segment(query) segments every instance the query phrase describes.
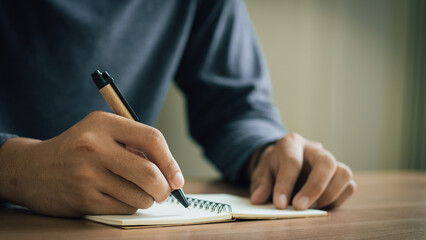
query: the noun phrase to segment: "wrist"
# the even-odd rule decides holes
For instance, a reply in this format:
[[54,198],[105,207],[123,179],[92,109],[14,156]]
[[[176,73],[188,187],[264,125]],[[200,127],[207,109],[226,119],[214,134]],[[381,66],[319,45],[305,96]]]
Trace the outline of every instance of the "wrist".
[[25,205],[25,197],[29,183],[25,178],[30,177],[25,174],[25,169],[28,168],[26,159],[27,160],[33,155],[30,150],[34,144],[40,142],[39,140],[18,137],[16,138],[12,138],[3,143],[3,144],[0,148],[0,199],[9,202],[21,205]]

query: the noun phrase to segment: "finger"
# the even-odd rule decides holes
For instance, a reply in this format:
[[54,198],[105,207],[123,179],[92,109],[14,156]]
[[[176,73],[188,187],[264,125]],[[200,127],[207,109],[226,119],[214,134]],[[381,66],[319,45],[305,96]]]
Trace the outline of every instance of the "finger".
[[93,115],[101,120],[97,120],[105,122],[108,127],[108,131],[115,140],[123,144],[142,151],[148,154],[149,160],[156,164],[166,178],[168,182],[173,189],[181,188],[184,184],[183,176],[179,167],[172,155],[169,149],[166,141],[160,131],[147,125],[113,114],[104,113],[101,112]]
[[336,208],[340,206],[348,199],[352,196],[356,189],[356,184],[354,180],[350,180],[345,189],[339,197],[332,203],[325,207],[326,208]]
[[280,157],[279,162],[279,167],[276,178],[274,189],[273,198],[273,202],[276,207],[284,210],[287,206],[297,179],[301,171],[303,162],[303,146],[301,142],[294,136],[286,137],[276,143],[276,147],[279,152],[278,156]]
[[148,159],[147,154],[143,152],[133,148],[129,146],[125,146],[125,149],[137,155],[146,159]]
[[262,164],[264,165],[259,165],[259,166],[253,173],[251,179],[251,194],[250,199],[252,204],[261,204],[266,202],[269,198],[272,192],[273,186],[273,178],[272,173],[269,168],[266,164]]
[[98,192],[96,198],[98,200],[96,204],[92,204],[91,207],[83,211],[83,214],[97,215],[102,214],[132,214],[136,212],[137,208],[128,205],[105,194]]
[[306,160],[312,165],[312,169],[308,177],[306,183],[302,187],[300,191],[296,194],[293,200],[293,205],[296,209],[301,210],[305,209],[312,205],[313,202],[317,200],[326,188],[331,179],[335,172],[337,163],[333,156],[327,150],[319,148],[312,148],[308,146],[305,146],[305,156]]
[[316,207],[321,208],[330,204],[336,200],[342,193],[344,191],[351,180],[353,176],[352,172],[349,167],[348,167],[344,164],[339,162],[337,165],[336,171],[329,184],[317,201],[317,203]]
[[171,191],[169,184],[163,174],[155,164],[144,158],[127,150],[113,141],[107,145],[109,152],[102,156],[106,169],[137,185],[141,189],[151,196],[158,202],[162,202],[167,198]]
[[[132,207],[144,209],[148,208],[152,205],[154,201],[153,197],[133,183],[105,169],[105,172],[103,173],[102,180],[98,188],[100,192],[104,193]],[[167,199],[164,197],[163,201]]]

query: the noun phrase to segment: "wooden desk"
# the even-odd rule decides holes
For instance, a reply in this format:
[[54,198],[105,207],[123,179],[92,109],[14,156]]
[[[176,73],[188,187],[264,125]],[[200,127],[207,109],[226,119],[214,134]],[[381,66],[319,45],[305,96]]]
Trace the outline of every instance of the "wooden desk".
[[[354,174],[359,187],[353,198],[339,209],[330,212],[330,216],[304,219],[269,220],[257,221],[241,221],[226,223],[159,228],[123,230],[83,220],[54,218],[41,216],[20,210],[7,208],[0,209],[0,239],[161,239],[180,239],[184,238],[201,239],[295,239],[301,238],[308,239],[426,239],[426,173],[402,172],[364,172]],[[221,192],[247,194],[244,190],[231,188],[222,184],[214,184],[207,182],[187,182],[184,190],[188,193],[203,193]]]

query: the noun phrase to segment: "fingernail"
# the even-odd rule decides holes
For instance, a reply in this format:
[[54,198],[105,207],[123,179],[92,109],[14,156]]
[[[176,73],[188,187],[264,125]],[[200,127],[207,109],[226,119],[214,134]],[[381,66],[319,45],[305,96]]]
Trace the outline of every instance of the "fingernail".
[[287,202],[287,198],[285,194],[281,194],[279,197],[279,203],[280,203],[282,207],[286,206]]
[[298,202],[299,208],[304,209],[306,209],[308,206],[309,202],[309,198],[305,196],[303,196],[299,198]]
[[176,188],[181,188],[184,184],[184,180],[183,176],[181,172],[177,172],[174,178],[174,183]]

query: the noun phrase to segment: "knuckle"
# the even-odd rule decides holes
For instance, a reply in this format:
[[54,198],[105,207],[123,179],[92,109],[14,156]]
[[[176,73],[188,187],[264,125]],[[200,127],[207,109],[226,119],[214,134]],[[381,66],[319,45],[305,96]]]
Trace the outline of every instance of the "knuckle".
[[356,183],[354,181],[350,181],[347,187],[347,192],[348,190],[349,195],[352,195],[355,191],[357,187]]
[[[140,171],[137,172],[141,173],[141,175],[145,181],[150,182],[155,181],[155,180],[157,177],[157,173],[154,167],[154,165],[148,162],[149,163],[142,166]],[[137,180],[139,177],[139,173],[138,176],[135,176]]]
[[174,160],[172,159],[171,158],[167,164],[166,169],[168,170],[166,170],[167,172],[176,174],[176,173],[178,170],[176,166],[176,164]]
[[161,131],[156,128],[151,128],[151,133],[150,133],[153,138],[156,138],[160,140],[161,142],[164,138],[164,137]]
[[337,162],[334,157],[329,151],[325,150],[321,150],[322,153],[320,153],[319,161],[321,161],[321,164],[328,168],[329,169],[333,169],[334,171],[337,167]]
[[144,200],[143,200],[140,208],[142,209],[146,209],[150,207],[154,204],[154,199],[151,197],[145,197]]
[[96,143],[96,137],[94,133],[86,131],[80,134],[76,138],[73,143],[73,148],[75,149],[82,150],[88,152],[96,152],[98,149],[98,147]]
[[290,133],[288,134],[283,138],[285,138],[291,140],[300,140],[301,138],[301,136],[299,134],[295,133]]
[[105,118],[105,117],[107,114],[106,112],[100,111],[94,111],[90,113],[87,116],[88,119],[96,121],[97,120]]
[[292,146],[295,144],[302,144],[305,142],[304,138],[300,135],[296,133],[290,133],[286,135],[285,136],[278,140],[276,144],[283,147],[288,146]]
[[165,139],[163,135],[160,130],[159,130],[155,128],[151,128],[151,132],[150,134],[152,143],[156,145],[157,146],[164,146],[165,143]]
[[311,142],[312,146],[315,148],[319,149],[323,149],[324,148],[322,143],[318,142]]
[[348,181],[353,178],[353,174],[350,168],[346,165],[342,163],[338,163],[337,167],[337,171],[340,176],[347,181]]

